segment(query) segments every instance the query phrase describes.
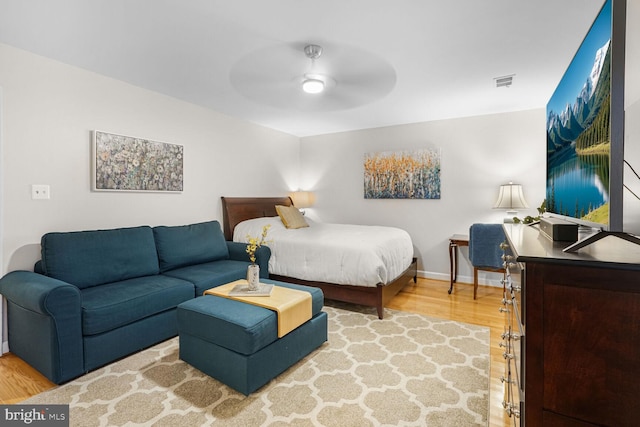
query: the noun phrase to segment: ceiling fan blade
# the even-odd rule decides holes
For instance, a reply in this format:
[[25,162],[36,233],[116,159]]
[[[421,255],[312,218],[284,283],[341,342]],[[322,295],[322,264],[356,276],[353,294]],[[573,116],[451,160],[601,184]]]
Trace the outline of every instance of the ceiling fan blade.
[[[353,108],[370,103],[387,95],[396,84],[396,74],[392,66],[384,60],[371,53],[358,48],[333,44],[323,44],[323,54],[313,62],[305,56],[304,47],[309,43],[293,43],[269,46],[258,50],[242,58],[232,66],[229,77],[232,86],[244,96],[256,102],[280,108],[293,108],[300,111],[315,112],[340,110]],[[320,76],[325,83],[325,90],[319,94],[307,94],[302,89],[302,83],[306,74]]]

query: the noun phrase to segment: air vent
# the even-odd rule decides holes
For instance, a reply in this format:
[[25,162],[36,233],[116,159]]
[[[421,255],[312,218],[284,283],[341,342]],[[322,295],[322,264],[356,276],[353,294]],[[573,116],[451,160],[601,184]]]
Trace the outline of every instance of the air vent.
[[494,78],[495,83],[497,88],[502,87],[508,87],[512,85],[514,74],[510,75],[498,77]]

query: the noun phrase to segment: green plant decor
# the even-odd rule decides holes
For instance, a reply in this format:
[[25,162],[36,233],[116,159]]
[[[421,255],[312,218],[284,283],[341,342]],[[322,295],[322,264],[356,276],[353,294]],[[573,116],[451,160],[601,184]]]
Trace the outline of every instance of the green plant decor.
[[526,216],[523,220],[517,217],[513,217],[513,222],[516,223],[531,224],[531,223],[539,221],[541,217],[546,211],[546,198],[537,209],[538,213],[538,215],[534,217],[530,216]]

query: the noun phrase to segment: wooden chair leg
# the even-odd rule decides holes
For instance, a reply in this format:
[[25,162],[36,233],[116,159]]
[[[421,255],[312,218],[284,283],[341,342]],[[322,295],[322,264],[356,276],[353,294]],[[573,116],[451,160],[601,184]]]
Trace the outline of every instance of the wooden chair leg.
[[478,268],[474,267],[474,289],[473,298],[475,301],[477,296],[478,280]]

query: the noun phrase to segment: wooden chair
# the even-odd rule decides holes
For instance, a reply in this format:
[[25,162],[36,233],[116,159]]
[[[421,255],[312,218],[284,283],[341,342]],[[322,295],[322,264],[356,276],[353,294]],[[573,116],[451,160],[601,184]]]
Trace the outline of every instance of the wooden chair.
[[504,232],[501,224],[471,224],[469,236],[469,258],[474,270],[474,292],[473,297],[475,301],[477,296],[478,278],[478,270],[482,270],[494,272],[499,272],[505,274],[504,262],[502,258],[503,252],[499,245],[506,240]]

